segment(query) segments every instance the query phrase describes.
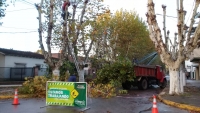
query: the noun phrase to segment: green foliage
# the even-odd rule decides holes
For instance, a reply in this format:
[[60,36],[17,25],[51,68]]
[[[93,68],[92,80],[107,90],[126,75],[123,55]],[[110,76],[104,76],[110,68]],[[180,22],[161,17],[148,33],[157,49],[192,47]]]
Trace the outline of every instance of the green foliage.
[[104,67],[102,66],[110,63],[104,59],[100,58],[96,59],[94,58],[90,58],[90,61],[92,65],[92,67],[97,69],[98,70]]
[[120,10],[115,12],[114,15],[108,14],[110,13],[105,13],[103,14],[96,20],[97,28],[96,34],[100,35],[98,39],[99,40],[94,41],[97,46],[94,51],[95,51],[98,56],[106,58],[110,60],[111,61],[116,60],[116,56],[127,57],[130,59],[134,58],[138,58],[143,56],[150,52],[154,52],[154,45],[149,38],[149,33],[146,25],[144,21],[138,15],[135,11],[128,11],[124,10]]
[[0,0],[0,18],[5,16],[5,11],[4,13],[5,9],[4,9],[6,6],[6,0]]
[[[5,8],[7,7],[6,0],[0,0],[0,19],[5,16]],[[1,22],[0,24],[1,26]]]
[[135,76],[134,73],[134,71],[132,63],[129,59],[125,58],[118,58],[117,61],[112,64],[108,65],[105,65],[101,70],[97,71],[97,77],[95,81],[97,83],[104,83],[102,84],[112,83],[112,84],[117,86],[123,82],[124,82],[128,80],[129,81],[133,81]]
[[69,75],[66,74],[69,74],[65,72],[68,70],[70,75],[71,74],[77,73],[74,71],[76,71],[75,68],[75,64],[67,60],[66,60],[60,68],[60,79],[61,81],[65,81]]
[[31,94],[35,97],[40,97],[38,98],[45,97],[46,95],[46,82],[49,80],[44,76],[36,76],[33,78],[25,78],[26,81],[23,83],[22,87],[19,88],[19,93],[22,94]]

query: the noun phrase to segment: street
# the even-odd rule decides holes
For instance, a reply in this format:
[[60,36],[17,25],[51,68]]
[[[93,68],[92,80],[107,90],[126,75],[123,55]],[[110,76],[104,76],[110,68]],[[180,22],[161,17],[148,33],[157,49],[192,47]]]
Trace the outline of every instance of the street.
[[[87,110],[83,113],[151,113],[152,102],[148,100],[152,95],[157,94],[161,91],[159,88],[153,87],[149,89],[144,91],[142,90],[134,89],[130,91],[130,95],[124,96],[118,96],[110,99],[92,98],[88,98],[88,108],[91,108]],[[10,100],[0,100],[0,113],[79,113],[82,109],[72,107],[56,106],[45,106],[45,99],[19,99],[20,105],[12,105],[12,99],[8,99]],[[178,108],[171,107],[157,101],[157,105],[159,112],[160,113],[190,113],[187,111],[178,109]]]

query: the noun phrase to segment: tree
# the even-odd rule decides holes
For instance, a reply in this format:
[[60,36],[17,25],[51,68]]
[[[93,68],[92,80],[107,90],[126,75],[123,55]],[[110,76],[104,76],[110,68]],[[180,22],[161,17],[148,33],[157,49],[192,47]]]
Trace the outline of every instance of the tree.
[[[7,5],[6,4],[6,0],[0,0],[0,19],[5,16],[5,8]],[[0,26],[2,24],[0,21]]]
[[95,46],[95,51],[98,56],[102,57],[111,61],[114,61],[117,57],[117,56],[130,58],[128,59],[132,60],[135,56],[135,58],[140,58],[147,54],[148,53],[153,51],[154,49],[153,43],[151,43],[151,41],[148,37],[149,34],[146,26],[145,23],[138,15],[135,11],[128,11],[124,10],[120,10],[115,12],[112,16],[109,12],[99,16],[97,20],[97,33],[99,35],[98,40],[95,41],[96,48]]
[[[149,25],[150,38],[154,43],[156,49],[160,55],[161,61],[169,68],[170,80],[170,86],[169,93],[170,95],[179,94],[183,92],[183,85],[179,85],[182,80],[180,82],[179,76],[179,70],[182,63],[189,57],[191,53],[197,46],[198,39],[200,35],[200,23],[198,23],[198,25],[193,35],[192,34],[192,28],[195,22],[194,18],[196,14],[198,6],[199,6],[200,0],[196,0],[195,2],[195,6],[193,10],[193,14],[192,14],[190,26],[188,28],[184,22],[186,11],[184,11],[183,4],[183,0],[180,0],[180,8],[176,8],[178,9],[178,24],[177,22],[178,33],[175,33],[175,36],[177,36],[177,40],[175,37],[174,44],[170,45],[173,46],[172,49],[168,49],[169,44],[165,43],[164,42],[162,38],[161,31],[156,20],[156,16],[155,13],[153,0],[148,0],[147,12],[146,16],[147,16],[148,27]],[[184,75],[180,75],[181,78]]]
[[42,54],[42,50],[40,49],[36,51],[37,52],[35,53]]
[[[77,45],[79,44],[78,42],[81,36],[80,34],[82,33],[84,34],[83,28],[83,24],[84,22],[89,20],[88,15],[85,14],[89,14],[95,16],[95,13],[97,13],[99,9],[97,10],[92,13],[87,8],[87,5],[90,9],[92,6],[96,7],[100,7],[99,4],[95,5],[97,3],[101,2],[101,0],[95,0],[91,2],[87,0],[75,0],[71,1],[67,0],[66,2],[71,4],[66,5],[65,12],[67,15],[69,11],[70,13],[70,8],[72,7],[71,20],[66,14],[65,19],[66,20],[62,20],[62,18],[58,16],[61,15],[61,6],[62,4],[60,0],[52,0],[48,1],[44,0],[41,0],[41,4],[36,4],[36,7],[38,11],[39,17],[38,16],[39,24],[39,43],[43,54],[45,58],[45,60],[54,71],[56,71],[59,76],[59,68],[62,66],[68,55],[72,56],[78,72],[79,76],[80,76],[79,70],[80,66],[77,61],[78,50]],[[59,48],[61,52],[60,58],[57,62],[52,59],[51,50],[52,48]],[[45,39],[46,37],[47,52],[46,49],[43,43],[43,38],[45,34],[46,33]],[[88,49],[86,56],[89,54],[90,49]],[[55,76],[56,80],[58,80],[58,76],[57,76]],[[44,15],[45,19],[41,19]],[[79,15],[78,18],[74,18],[78,15]],[[44,22],[41,20],[45,20]],[[85,44],[84,47],[86,46]]]

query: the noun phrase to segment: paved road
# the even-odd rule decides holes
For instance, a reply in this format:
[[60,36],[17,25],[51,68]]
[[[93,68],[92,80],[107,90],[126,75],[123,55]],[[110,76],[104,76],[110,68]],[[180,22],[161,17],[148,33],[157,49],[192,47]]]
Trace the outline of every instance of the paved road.
[[[161,91],[157,88],[152,88],[150,89],[145,91],[141,91],[136,89],[134,89],[130,91],[130,95],[126,96],[117,97],[109,99],[102,99],[98,98],[94,99],[89,98],[88,101],[88,107],[91,108],[83,113],[151,113],[152,102],[150,100],[149,102],[149,97],[160,92]],[[19,99],[20,105],[15,106],[11,105],[12,103],[12,99],[10,100],[0,100],[0,113],[77,113],[81,111],[81,109],[70,107],[56,106],[52,106],[44,107],[45,105],[45,99]],[[159,102],[157,102],[158,110],[159,108],[159,113],[189,113],[189,112],[165,105]]]

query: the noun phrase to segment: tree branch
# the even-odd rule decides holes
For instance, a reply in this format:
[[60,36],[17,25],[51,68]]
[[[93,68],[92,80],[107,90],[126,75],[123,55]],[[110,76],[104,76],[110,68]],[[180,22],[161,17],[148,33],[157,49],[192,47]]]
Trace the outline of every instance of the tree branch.
[[[165,41],[166,46],[168,47],[168,40],[166,34],[166,25],[165,27],[166,21],[166,6],[164,5],[162,5],[163,11],[163,28]],[[168,48],[167,47],[167,49],[168,49]]]
[[42,53],[44,56],[45,61],[51,66],[49,67],[53,67],[54,65],[52,61],[51,57],[49,57],[49,56],[45,50],[43,43],[42,36],[43,38],[42,33],[43,29],[42,28],[42,20],[41,22],[42,18],[41,13],[42,13],[42,9],[41,9],[43,5],[44,0],[41,0],[41,1],[40,5],[35,5],[38,11],[38,15],[39,15],[38,19],[39,23],[39,27],[38,31],[39,35],[39,41],[38,41],[40,45],[40,47],[42,51]]
[[190,41],[189,42],[191,34],[192,30],[192,28],[195,22],[194,18],[197,13],[197,10],[199,6],[200,2],[200,0],[195,0],[195,6],[193,10],[193,15],[192,13],[191,21],[187,35],[187,40],[186,45],[188,45]]
[[84,62],[88,62],[89,52],[91,51],[93,43],[94,43],[94,39],[92,39],[90,44],[89,47],[89,48],[85,54],[85,58]]
[[48,26],[47,37],[47,41],[46,42],[48,51],[48,55],[51,59],[52,54],[51,53],[51,40],[52,36],[53,22],[53,12],[54,4],[54,0],[50,0],[50,8],[49,21]]
[[156,18],[154,7],[154,4],[152,0],[148,0],[148,8],[147,12],[148,11],[146,15],[147,17],[147,21],[149,26],[150,36],[151,40],[154,42],[155,46],[156,49],[161,56],[161,60],[167,65],[169,62],[173,62],[172,61],[170,58],[170,54],[168,54],[166,46],[163,42],[160,29],[157,23]]
[[81,13],[80,21],[77,27],[77,30],[74,43],[73,44],[73,48],[77,43],[77,42],[80,32],[81,26],[83,22],[83,18],[85,13],[86,5],[87,7],[88,0],[85,0],[84,2],[84,6]]
[[[61,49],[62,51],[61,52],[61,56],[59,62],[58,60],[57,66],[62,66],[63,61],[67,58],[66,50],[68,45],[69,45],[69,43],[68,34],[67,27],[68,23],[67,25],[68,21],[67,23],[68,18],[67,20],[68,14],[68,9],[69,5],[70,4],[66,5],[65,10],[66,16],[65,14],[65,19],[63,23],[63,31],[62,35],[63,39],[62,37]],[[69,3],[69,0],[67,0],[65,1]]]

